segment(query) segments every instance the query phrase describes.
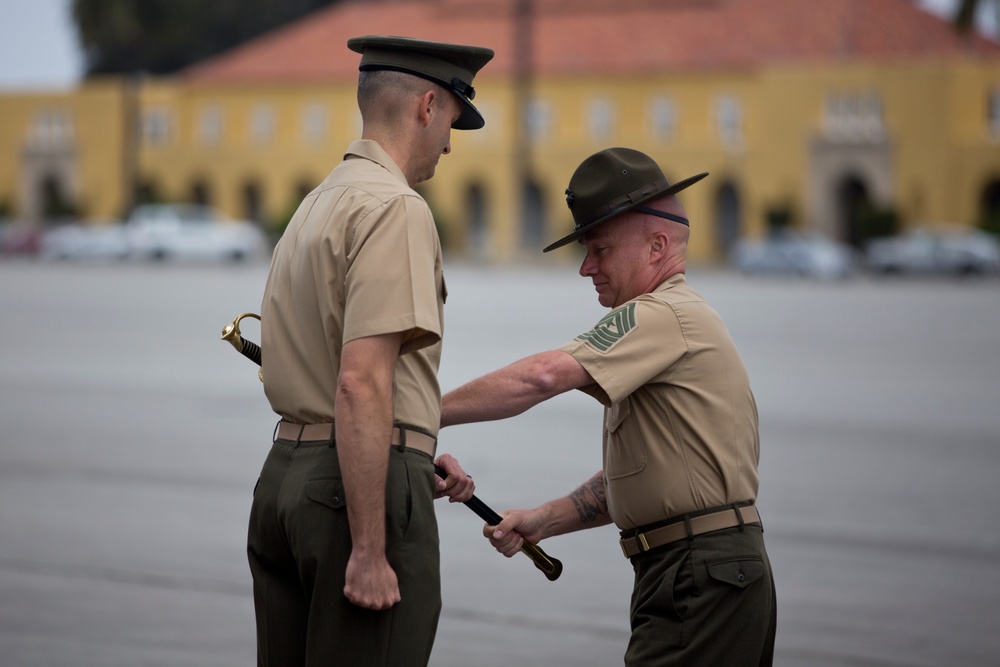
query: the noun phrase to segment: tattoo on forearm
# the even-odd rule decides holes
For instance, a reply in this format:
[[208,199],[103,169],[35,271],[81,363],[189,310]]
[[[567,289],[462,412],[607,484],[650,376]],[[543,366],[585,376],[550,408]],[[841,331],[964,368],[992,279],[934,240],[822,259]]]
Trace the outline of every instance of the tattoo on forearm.
[[603,473],[598,473],[575,490],[569,496],[577,510],[581,523],[588,523],[596,521],[599,517],[607,513],[606,491]]

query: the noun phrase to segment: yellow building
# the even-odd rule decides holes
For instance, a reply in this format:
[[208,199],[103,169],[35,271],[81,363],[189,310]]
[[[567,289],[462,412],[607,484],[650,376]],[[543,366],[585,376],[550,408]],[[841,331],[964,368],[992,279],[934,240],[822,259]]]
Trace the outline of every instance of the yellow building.
[[345,48],[348,37],[366,34],[397,34],[490,46],[498,55],[478,76],[476,103],[488,121],[485,130],[453,133],[453,150],[422,190],[436,212],[447,251],[494,261],[539,257],[541,247],[571,226],[563,192],[574,168],[585,156],[613,144],[638,148],[656,158],[671,181],[705,170],[712,176],[682,196],[693,223],[690,253],[697,260],[719,259],[737,236],[760,236],[780,221],[859,245],[885,215],[896,215],[902,226],[942,222],[978,225],[988,215],[1000,215],[1000,45],[977,35],[959,35],[951,25],[918,9],[909,0],[659,0],[383,0],[347,0],[169,78],[91,80],[62,95],[0,95],[0,207],[16,218],[39,219],[66,211],[99,218],[121,217],[136,200],[199,201],[278,230],[302,196],[322,180],[361,131],[355,100],[358,55]]

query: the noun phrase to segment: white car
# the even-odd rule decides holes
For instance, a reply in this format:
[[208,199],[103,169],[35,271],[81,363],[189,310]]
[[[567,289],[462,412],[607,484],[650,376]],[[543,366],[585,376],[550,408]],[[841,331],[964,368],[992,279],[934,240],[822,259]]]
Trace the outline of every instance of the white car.
[[979,230],[957,227],[943,227],[937,229],[919,228],[898,236],[876,239],[867,244],[865,253],[868,268],[874,272],[884,274],[896,273],[927,274],[990,274],[1000,272],[1000,241],[993,235]]
[[845,279],[855,274],[857,264],[854,250],[849,246],[818,235],[804,236],[788,233],[774,238],[764,239],[740,239],[733,248],[730,255],[731,261],[738,270],[746,275],[763,274],[788,275],[822,280]]
[[247,221],[227,220],[217,211],[210,207],[197,205],[181,205],[151,204],[136,207],[125,224],[132,256],[142,259],[169,260],[229,260],[238,261],[261,256],[265,250],[267,242],[266,236],[256,224]]
[[59,260],[124,260],[129,256],[131,248],[124,227],[119,223],[88,224],[72,224],[56,227],[43,233],[40,240],[39,255],[42,259]]

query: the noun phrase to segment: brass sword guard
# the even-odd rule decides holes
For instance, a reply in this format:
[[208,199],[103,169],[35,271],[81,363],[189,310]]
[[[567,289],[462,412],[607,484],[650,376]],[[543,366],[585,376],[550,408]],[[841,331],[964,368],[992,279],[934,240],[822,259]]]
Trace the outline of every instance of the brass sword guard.
[[242,352],[243,348],[243,341],[239,327],[240,321],[245,318],[250,317],[254,318],[260,321],[261,317],[254,313],[247,312],[239,315],[234,319],[232,323],[225,326],[222,331],[221,339],[230,342],[238,352]]
[[[245,312],[237,316],[231,324],[227,324],[223,329],[221,335],[221,339],[229,342],[239,353],[244,353],[244,341],[241,335],[239,324],[242,319],[250,317],[261,321],[261,317],[255,313]],[[262,369],[258,369],[258,378],[263,382],[262,373]]]

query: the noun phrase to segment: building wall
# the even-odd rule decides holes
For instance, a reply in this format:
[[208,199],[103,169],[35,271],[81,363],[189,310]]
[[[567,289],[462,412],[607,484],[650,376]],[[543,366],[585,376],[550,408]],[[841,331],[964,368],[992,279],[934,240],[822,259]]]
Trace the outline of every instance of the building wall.
[[36,220],[44,216],[43,189],[45,181],[53,180],[66,198],[81,216],[104,218],[120,216],[122,210],[124,189],[123,174],[125,112],[123,83],[117,79],[105,79],[91,82],[70,93],[0,95],[0,201],[13,217]]
[[[671,182],[705,170],[712,175],[680,196],[692,221],[691,256],[697,260],[719,259],[733,234],[759,236],[768,233],[768,212],[788,209],[796,226],[848,240],[840,198],[845,182],[856,178],[876,204],[898,210],[905,225],[933,222],[977,223],[983,189],[1000,178],[1000,122],[988,123],[990,94],[1000,95],[1000,63],[930,60],[892,63],[791,64],[759,70],[645,73],[631,76],[545,77],[534,81],[530,137],[518,141],[515,89],[509,80],[483,77],[476,102],[488,121],[484,130],[452,133],[452,153],[441,158],[435,178],[419,187],[434,208],[448,251],[500,262],[541,257],[540,247],[566,233],[572,224],[563,193],[574,169],[589,154],[615,144],[639,148],[658,160]],[[44,174],[56,173],[86,217],[121,217],[130,205],[128,183],[138,183],[144,196],[166,201],[190,201],[201,196],[232,217],[251,218],[279,229],[303,194],[323,180],[361,130],[353,79],[309,84],[207,87],[165,78],[88,81],[69,94],[0,95],[0,201],[20,217],[39,217],[38,188]],[[39,142],[40,120],[54,109],[64,110],[70,126],[59,139]],[[540,214],[522,211],[519,173],[531,179]],[[128,127],[140,127],[140,141],[132,146]]]

